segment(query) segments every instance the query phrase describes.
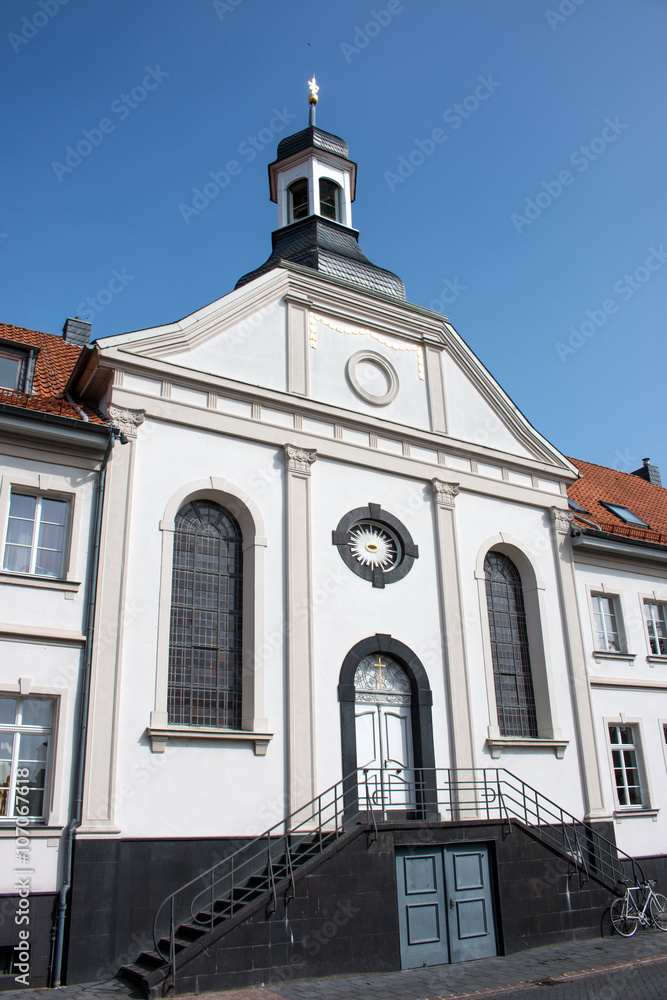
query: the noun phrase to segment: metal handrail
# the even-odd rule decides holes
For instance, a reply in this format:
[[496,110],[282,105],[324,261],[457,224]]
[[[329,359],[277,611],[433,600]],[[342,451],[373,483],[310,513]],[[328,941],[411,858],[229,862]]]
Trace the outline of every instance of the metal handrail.
[[[156,952],[171,966],[171,975],[175,977],[177,960],[175,934],[183,919],[176,914],[177,905],[185,905],[193,924],[213,930],[216,922],[234,914],[236,905],[248,903],[268,892],[274,910],[277,904],[278,885],[286,879],[294,897],[295,868],[320,854],[365,814],[377,838],[378,816],[385,822],[390,809],[416,819],[427,819],[434,804],[455,819],[498,819],[506,821],[511,832],[513,819],[560,852],[588,878],[592,877],[614,891],[630,865],[635,881],[645,880],[641,865],[616,845],[505,768],[443,769],[362,768],[351,773],[250,841],[167,896],[156,912],[153,929]],[[162,946],[159,927],[165,907],[169,914],[169,939]],[[215,909],[224,900],[229,903],[229,912],[224,908]],[[356,790],[351,803],[349,795],[352,785]],[[281,870],[276,877],[276,860]],[[204,904],[209,911],[198,912]]]

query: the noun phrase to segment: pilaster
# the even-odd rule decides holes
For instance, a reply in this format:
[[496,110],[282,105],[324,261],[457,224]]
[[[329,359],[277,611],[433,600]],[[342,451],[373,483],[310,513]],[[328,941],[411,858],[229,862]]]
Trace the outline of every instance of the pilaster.
[[456,541],[454,504],[459,491],[459,484],[433,479],[432,486],[437,545],[436,555],[439,580],[440,611],[444,641],[446,668],[445,688],[448,700],[448,709],[450,732],[451,766],[457,768],[471,768],[475,766],[473,743],[468,669],[463,630],[464,617],[459,582],[459,562]]
[[288,717],[288,778],[289,812],[293,812],[315,796],[315,722],[313,677],[311,517],[310,479],[312,466],[317,456],[316,451],[284,444],[286,479],[286,546],[287,580],[286,636]]
[[100,550],[99,582],[95,618],[94,644],[91,668],[91,684],[83,807],[80,833],[114,832],[114,791],[122,646],[126,605],[126,579],[124,569],[127,562],[133,477],[138,427],[144,422],[144,411],[110,406],[109,415],[125,442],[115,446],[108,469]]
[[576,592],[574,563],[570,533],[573,515],[569,510],[551,506],[552,538],[558,576],[573,705],[586,814],[587,819],[600,819],[609,815],[605,808],[597,743],[595,736],[593,708]]

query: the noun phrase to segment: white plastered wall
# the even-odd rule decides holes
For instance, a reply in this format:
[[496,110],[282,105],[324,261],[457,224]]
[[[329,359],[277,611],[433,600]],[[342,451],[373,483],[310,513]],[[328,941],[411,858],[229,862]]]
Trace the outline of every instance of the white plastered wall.
[[186,352],[180,352],[169,356],[168,360],[172,363],[197,372],[205,372],[247,383],[281,391],[286,390],[286,304],[282,301],[272,303],[260,309],[247,318],[223,331],[218,335],[213,334],[203,343]]
[[[650,660],[650,648],[644,619],[643,602],[647,599],[667,602],[667,581],[657,568],[653,573],[648,565],[624,570],[608,565],[594,565],[577,558],[575,565],[577,591],[588,670],[592,688],[592,698],[605,798],[609,809],[615,816],[617,842],[622,849],[634,856],[664,854],[667,840],[667,764],[663,728],[667,721],[667,664]],[[647,815],[623,816],[623,810],[618,808],[609,750],[608,724],[623,721],[634,726],[640,736],[643,791]],[[621,616],[627,656],[595,656],[596,644],[590,599],[591,593],[605,593],[614,597]]]
[[[115,821],[123,836],[196,837],[219,836],[248,836],[262,831],[275,819],[266,804],[278,800],[282,816],[284,767],[282,738],[284,702],[283,659],[283,507],[284,473],[281,450],[149,420],[141,429],[134,473],[134,501],[129,549],[128,580],[121,680],[118,750],[115,787]],[[265,614],[266,642],[262,654],[265,670],[265,693],[270,732],[274,733],[265,756],[256,756],[250,743],[226,744],[198,739],[169,740],[165,753],[153,753],[146,732],[155,703],[156,679],[156,639],[159,604],[162,540],[159,524],[170,498],[185,485],[214,477],[224,479],[253,498],[264,519],[267,537]]]
[[[448,728],[435,551],[433,511],[429,484],[365,469],[318,459],[312,470],[313,573],[313,617],[315,690],[317,710],[318,786],[325,789],[342,777],[340,711],[337,690],[343,660],[351,648],[362,640],[377,633],[390,635],[410,648],[421,661],[427,673],[433,697],[433,722],[436,765],[446,767],[449,762]],[[402,521],[419,548],[419,557],[405,577],[380,589],[353,573],[345,564],[332,540],[332,532],[346,512],[375,502]]]
[[[465,641],[468,654],[476,762],[479,767],[504,767],[574,814],[583,817],[583,805],[564,630],[559,602],[558,582],[550,533],[550,522],[548,510],[510,503],[470,493],[462,493],[456,500],[456,520],[458,537]],[[484,648],[482,615],[487,615],[485,603],[480,601],[479,581],[474,577],[478,559],[497,539],[501,535],[514,543],[531,562],[536,576],[542,585],[541,595],[542,629],[546,652],[551,714],[568,745],[562,760],[557,758],[552,748],[529,748],[503,749],[499,760],[492,759],[486,744],[490,713],[489,700],[492,694]]]

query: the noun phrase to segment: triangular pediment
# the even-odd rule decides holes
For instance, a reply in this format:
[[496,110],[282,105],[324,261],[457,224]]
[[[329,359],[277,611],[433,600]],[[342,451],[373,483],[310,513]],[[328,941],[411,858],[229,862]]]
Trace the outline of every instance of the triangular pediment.
[[[307,400],[326,418],[339,422],[338,412],[370,419],[389,434],[398,434],[403,427],[411,434],[442,434],[442,451],[475,454],[496,453],[573,472],[572,464],[536,431],[443,316],[383,295],[372,295],[337,280],[324,278],[305,268],[284,264],[173,324],[107,338],[96,343],[104,355],[128,362],[133,358],[159,382],[168,368],[171,381],[179,370],[188,384],[219,380],[266,390],[276,402],[276,393]],[[373,403],[355,381],[350,365],[360,356],[392,373],[397,388],[390,402]],[[299,348],[305,373],[302,386],[295,389],[290,374],[294,344],[290,308],[300,310],[303,341]],[[437,392],[441,392],[441,417],[435,418]]]

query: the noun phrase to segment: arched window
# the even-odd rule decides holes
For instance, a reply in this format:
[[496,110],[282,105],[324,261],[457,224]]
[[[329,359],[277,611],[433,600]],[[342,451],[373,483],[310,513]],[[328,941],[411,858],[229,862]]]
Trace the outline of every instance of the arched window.
[[289,214],[290,223],[307,217],[309,213],[308,198],[308,182],[306,178],[300,178],[292,183],[288,188]]
[[242,534],[236,519],[225,508],[209,500],[192,500],[180,509],[175,519],[169,652],[168,724],[179,725],[240,728],[242,717],[242,617],[243,578]]
[[514,563],[503,553],[492,551],[487,554],[484,564],[486,590],[498,723],[501,735],[512,736],[537,737],[538,733],[536,709],[529,653],[528,634],[521,577]]
[[320,178],[319,185],[320,215],[335,221],[340,221],[341,211],[340,195],[341,189],[339,185],[327,178]]

